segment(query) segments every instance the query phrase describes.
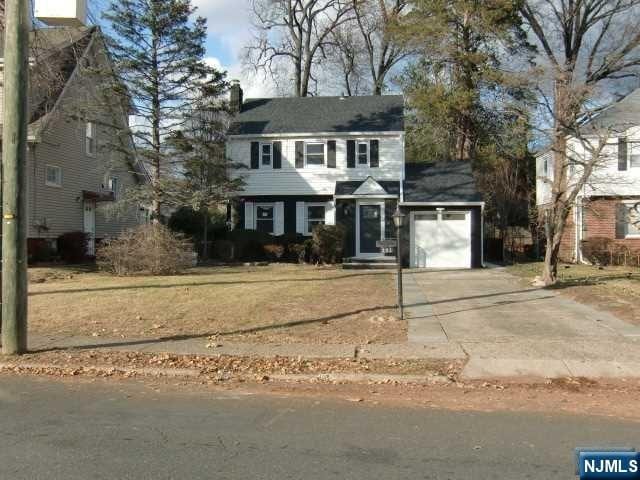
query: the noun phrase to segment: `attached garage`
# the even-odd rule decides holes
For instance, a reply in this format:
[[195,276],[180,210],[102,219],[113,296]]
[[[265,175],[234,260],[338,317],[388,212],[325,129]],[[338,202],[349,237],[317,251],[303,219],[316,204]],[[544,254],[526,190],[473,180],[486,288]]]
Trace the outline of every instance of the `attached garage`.
[[403,264],[412,268],[452,269],[457,268],[479,268],[483,266],[483,233],[482,220],[484,204],[477,190],[469,162],[448,162],[439,164],[407,164],[406,169],[406,178],[403,184],[403,200],[400,204],[403,211],[407,216],[403,233]]

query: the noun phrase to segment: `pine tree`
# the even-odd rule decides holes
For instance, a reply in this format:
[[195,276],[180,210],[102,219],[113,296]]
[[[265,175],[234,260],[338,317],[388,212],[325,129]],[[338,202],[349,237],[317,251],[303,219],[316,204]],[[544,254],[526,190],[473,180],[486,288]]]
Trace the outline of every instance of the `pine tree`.
[[109,23],[112,34],[109,44],[116,72],[123,82],[126,93],[131,99],[134,120],[131,127],[137,151],[148,170],[151,180],[149,199],[152,217],[156,223],[161,220],[163,197],[162,179],[176,169],[167,140],[173,134],[182,129],[196,99],[192,93],[203,88],[207,91],[215,93],[226,87],[225,74],[212,69],[204,62],[206,33],[206,20],[201,17],[194,18],[196,8],[192,6],[190,0],[114,0],[104,16]]

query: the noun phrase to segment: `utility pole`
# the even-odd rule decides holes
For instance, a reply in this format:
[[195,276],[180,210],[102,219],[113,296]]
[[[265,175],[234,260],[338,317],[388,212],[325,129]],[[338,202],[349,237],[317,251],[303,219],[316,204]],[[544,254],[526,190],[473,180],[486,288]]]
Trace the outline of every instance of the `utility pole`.
[[29,0],[5,0],[4,93],[4,110],[2,146],[2,212],[3,216],[2,235],[2,353],[7,354],[19,354],[27,351],[27,237],[26,178],[28,114],[28,82]]

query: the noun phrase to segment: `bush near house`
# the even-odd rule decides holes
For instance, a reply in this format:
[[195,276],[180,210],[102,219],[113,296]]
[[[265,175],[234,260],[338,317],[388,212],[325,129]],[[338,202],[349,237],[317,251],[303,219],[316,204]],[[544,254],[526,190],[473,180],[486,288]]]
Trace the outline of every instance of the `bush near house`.
[[57,245],[59,256],[64,262],[72,264],[77,264],[85,262],[88,256],[88,245],[89,237],[87,233],[78,231],[61,234],[57,240]]
[[606,266],[640,266],[640,250],[631,249],[618,243],[613,239],[606,237],[592,237],[582,242],[582,253],[585,259],[594,264]]
[[193,244],[182,236],[173,232],[165,226],[157,224],[148,224],[126,232],[116,239],[105,241],[99,248],[97,254],[98,267],[102,270],[120,276],[145,274],[150,275],[171,275],[181,273],[188,268],[192,267],[194,255]]
[[28,261],[30,265],[39,263],[50,262],[55,258],[56,254],[55,250],[51,246],[47,239],[37,238],[28,239],[27,252],[28,250]]
[[313,253],[319,262],[333,264],[341,262],[343,257],[344,245],[346,230],[342,225],[319,225],[314,228],[312,236],[313,248]]

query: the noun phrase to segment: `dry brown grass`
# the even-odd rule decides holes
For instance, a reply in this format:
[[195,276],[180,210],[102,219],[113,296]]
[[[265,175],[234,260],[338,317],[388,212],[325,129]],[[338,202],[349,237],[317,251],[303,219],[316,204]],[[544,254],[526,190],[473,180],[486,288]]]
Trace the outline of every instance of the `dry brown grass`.
[[[599,309],[609,311],[620,318],[640,326],[640,269],[635,267],[610,266],[604,267],[585,265],[559,265],[558,284],[553,288],[577,301],[594,306]],[[542,271],[542,263],[529,263],[509,267],[510,272],[531,280]]]
[[333,343],[406,342],[406,323],[396,320],[394,278],[392,273],[373,271],[344,271],[340,269],[292,265],[272,265],[265,267],[207,267],[192,269],[187,275],[121,278],[81,269],[30,269],[30,331],[37,333],[83,335],[130,338],[137,337],[198,336],[219,335],[220,341],[296,343]]

